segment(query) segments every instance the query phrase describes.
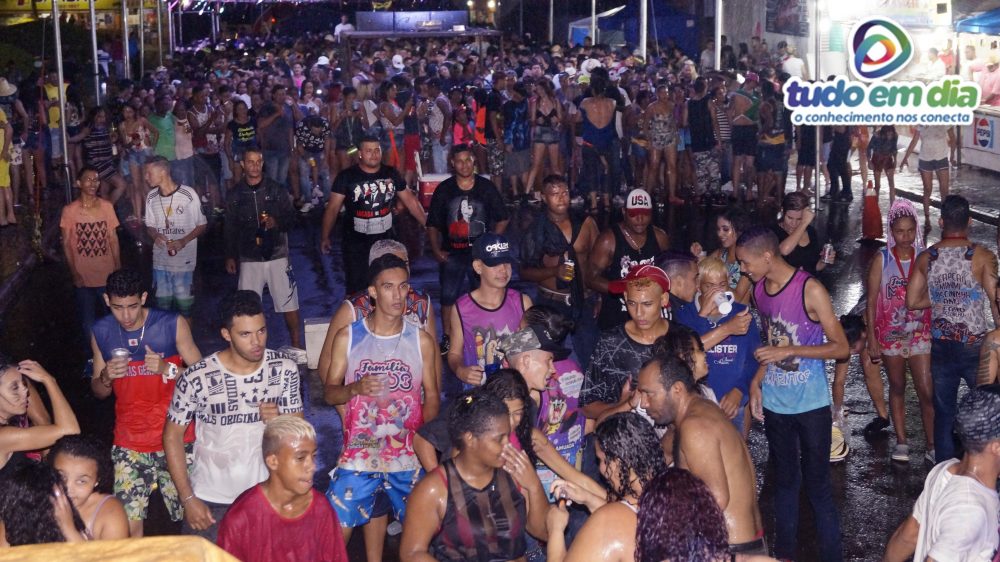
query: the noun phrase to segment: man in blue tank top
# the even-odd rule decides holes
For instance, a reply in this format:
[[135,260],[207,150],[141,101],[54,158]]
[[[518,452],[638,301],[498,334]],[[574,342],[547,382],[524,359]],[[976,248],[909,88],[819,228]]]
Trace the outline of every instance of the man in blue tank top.
[[782,259],[776,235],[767,227],[752,227],[742,234],[737,242],[736,251],[741,270],[754,282],[753,301],[764,319],[767,343],[756,350],[755,357],[766,368],[759,370],[750,387],[751,411],[755,418],[764,422],[771,458],[775,466],[775,503],[776,522],[775,557],[792,559],[797,556],[799,489],[803,483],[814,512],[819,558],[825,562],[842,561],[841,533],[838,513],[833,502],[829,463],[832,417],[824,361],[846,359],[850,352],[844,332],[833,311],[831,299],[821,283],[802,270],[797,270]]
[[[180,497],[167,469],[162,436],[167,411],[181,367],[198,363],[203,355],[195,344],[187,321],[177,313],[145,307],[148,294],[144,289],[141,276],[133,270],[121,269],[108,276],[104,299],[112,314],[96,321],[91,339],[94,376],[91,380],[91,390],[97,398],[104,399],[115,393],[115,420],[113,446],[111,452],[115,475],[114,490],[116,496],[124,504],[132,537],[141,537],[153,486],[158,486],[171,518],[180,522],[183,513]],[[186,455],[190,459],[194,429],[191,425],[184,437]],[[115,356],[119,349],[127,350],[128,358]]]

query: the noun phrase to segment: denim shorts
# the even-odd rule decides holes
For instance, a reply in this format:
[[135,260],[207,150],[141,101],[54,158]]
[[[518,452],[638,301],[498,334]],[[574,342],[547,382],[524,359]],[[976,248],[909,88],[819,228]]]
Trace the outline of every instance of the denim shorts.
[[922,172],[934,172],[942,170],[947,170],[949,165],[948,158],[941,158],[943,159],[929,160],[918,159],[918,170]]
[[143,166],[147,160],[153,155],[153,149],[143,149],[141,150],[127,150],[124,159],[129,166]]

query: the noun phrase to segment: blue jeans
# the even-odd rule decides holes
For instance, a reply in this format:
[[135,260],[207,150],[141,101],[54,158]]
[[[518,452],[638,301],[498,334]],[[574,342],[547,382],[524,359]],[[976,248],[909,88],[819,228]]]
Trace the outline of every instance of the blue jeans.
[[[105,287],[75,287],[75,296],[81,322],[88,347],[89,347],[93,327],[99,315],[103,316],[106,311],[103,296],[105,291]],[[97,310],[101,311],[100,315]]]
[[194,156],[187,158],[176,160],[170,162],[170,169],[173,181],[186,186],[193,187],[195,181],[194,164]]
[[432,161],[433,173],[444,174],[448,174],[448,156],[452,143],[452,135],[446,132],[446,145],[442,147],[438,137],[432,138]]
[[969,389],[974,388],[980,353],[980,345],[971,345],[955,341],[932,339],[931,346],[931,372],[933,387],[935,462],[939,463],[955,456],[955,442],[953,434],[954,421],[957,411],[957,398],[960,381],[964,379]]
[[469,252],[450,252],[447,260],[439,265],[440,279],[440,302],[442,306],[449,306],[454,305],[456,301],[461,295],[474,289],[478,286],[478,278],[472,267],[472,258]]
[[775,528],[776,532],[774,557],[794,560],[797,556],[800,488],[803,483],[813,511],[817,529],[816,540],[820,558],[824,562],[838,562],[842,560],[841,534],[838,513],[833,501],[829,459],[831,443],[832,414],[828,406],[798,414],[779,414],[765,409],[765,431],[775,472],[774,510],[776,514]]
[[290,153],[282,151],[263,150],[264,166],[264,171],[268,177],[282,185],[288,187],[288,176],[290,161]]
[[331,188],[331,180],[329,170],[325,156],[325,152],[317,154],[306,153],[304,157],[298,158],[300,191],[307,200],[313,188],[312,175],[312,168],[309,162],[310,158],[315,159],[318,183],[323,192],[322,200],[328,199]]

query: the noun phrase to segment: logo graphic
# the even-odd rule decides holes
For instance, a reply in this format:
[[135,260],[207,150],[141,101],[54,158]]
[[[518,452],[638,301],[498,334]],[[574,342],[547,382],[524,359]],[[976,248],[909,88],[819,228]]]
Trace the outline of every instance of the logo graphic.
[[985,148],[992,148],[993,144],[993,121],[982,117],[976,120],[974,124],[975,141],[978,146]]
[[850,32],[850,60],[854,74],[860,79],[868,82],[889,77],[903,69],[910,61],[914,53],[913,43],[909,35],[899,24],[888,18],[872,18],[858,22]]

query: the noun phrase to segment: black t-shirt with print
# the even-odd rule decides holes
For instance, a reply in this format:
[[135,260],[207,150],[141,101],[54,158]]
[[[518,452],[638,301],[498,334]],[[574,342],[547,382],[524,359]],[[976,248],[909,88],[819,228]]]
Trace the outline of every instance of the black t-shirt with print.
[[405,183],[400,175],[394,168],[382,165],[376,173],[366,173],[358,166],[354,166],[338,174],[332,186],[332,192],[345,196],[344,203],[347,215],[345,239],[354,240],[372,235],[384,235],[392,231],[393,221],[392,211],[398,190],[406,189]]
[[464,191],[460,188],[455,177],[450,177],[439,184],[431,200],[427,224],[436,228],[442,234],[442,250],[450,252],[469,252],[476,239],[486,232],[492,231],[496,224],[509,218],[509,214],[498,191],[492,182],[477,175],[471,190]]
[[631,380],[631,388],[637,388],[638,373],[642,366],[652,355],[652,345],[641,344],[629,337],[623,325],[619,325],[602,332],[593,351],[591,363],[586,373],[578,402],[580,407],[596,402],[615,403],[619,401],[625,380]]

